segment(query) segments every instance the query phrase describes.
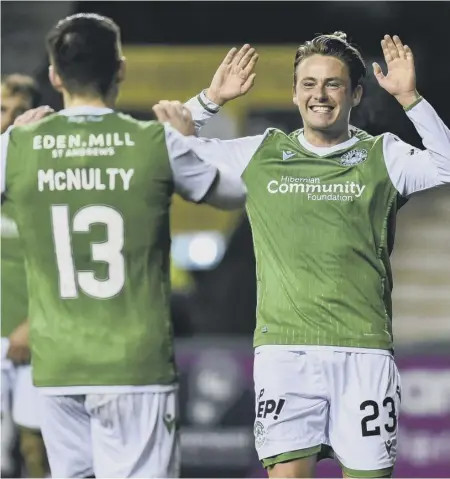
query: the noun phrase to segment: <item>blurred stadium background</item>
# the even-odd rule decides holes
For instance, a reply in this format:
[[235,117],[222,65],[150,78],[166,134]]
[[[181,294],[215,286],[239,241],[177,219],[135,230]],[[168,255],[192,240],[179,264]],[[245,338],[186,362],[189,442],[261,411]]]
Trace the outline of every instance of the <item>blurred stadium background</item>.
[[[316,34],[343,30],[361,48],[369,68],[373,60],[381,61],[379,41],[385,33],[397,34],[411,46],[416,58],[419,91],[434,105],[446,124],[450,126],[449,2],[117,2],[2,2],[1,63],[2,74],[19,72],[36,76],[44,91],[44,102],[59,109],[61,101],[48,84],[44,37],[56,20],[75,12],[97,12],[111,17],[121,26],[128,71],[118,107],[140,118],[152,118],[151,106],[160,99],[187,100],[209,84],[209,80],[228,48],[248,42],[257,47],[260,55],[256,85],[248,96],[226,106],[201,134],[224,139],[261,132],[270,125],[289,131],[299,127],[299,116],[291,101],[292,64],[296,45]],[[222,213],[205,206],[192,206],[176,197],[173,206],[173,312],[181,377],[183,477],[264,477],[253,449],[252,333],[255,321],[255,284],[251,234],[244,212]],[[450,477],[450,192],[448,188],[417,196],[399,213],[397,241],[393,256],[396,351],[403,384],[403,409],[400,422],[401,436],[396,477]],[[390,131],[420,148],[420,139],[395,101],[377,87],[369,72],[363,102],[353,117],[353,123],[373,134]],[[320,477],[338,476],[340,471],[329,461],[320,467]]]

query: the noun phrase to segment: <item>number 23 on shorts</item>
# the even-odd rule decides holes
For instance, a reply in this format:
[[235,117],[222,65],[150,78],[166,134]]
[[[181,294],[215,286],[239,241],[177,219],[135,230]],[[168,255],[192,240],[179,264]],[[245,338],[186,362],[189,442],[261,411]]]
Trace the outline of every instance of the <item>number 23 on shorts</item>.
[[335,398],[335,407],[331,404],[330,440],[337,458],[343,467],[345,472],[350,475],[365,473],[367,477],[379,477],[368,475],[369,473],[391,475],[397,454],[398,417],[401,398],[400,379],[393,358],[364,355],[361,361],[378,365],[373,368],[372,374],[362,377],[341,395]]
[[[361,421],[361,431],[363,437],[373,436],[377,436],[381,435],[381,427],[384,427],[385,431],[391,434],[395,432],[397,427],[397,413],[394,399],[389,396],[382,401],[382,407],[387,408],[388,416],[390,420],[382,426],[378,425],[373,426],[372,422],[378,420],[380,416],[380,407],[376,401],[370,400],[363,401],[360,406],[360,411],[366,411],[371,409],[372,413],[365,416]],[[398,389],[398,393],[400,396],[399,387]]]
[[[360,432],[362,442],[369,440],[374,449],[374,453],[378,456],[379,460],[383,460],[382,457],[388,461],[395,462],[397,451],[398,415],[398,411],[401,399],[400,387],[396,385],[396,390],[395,394],[386,396],[384,399],[376,401],[372,399],[366,400],[361,402],[359,408],[363,416],[360,422]],[[378,449],[378,454],[375,453]]]

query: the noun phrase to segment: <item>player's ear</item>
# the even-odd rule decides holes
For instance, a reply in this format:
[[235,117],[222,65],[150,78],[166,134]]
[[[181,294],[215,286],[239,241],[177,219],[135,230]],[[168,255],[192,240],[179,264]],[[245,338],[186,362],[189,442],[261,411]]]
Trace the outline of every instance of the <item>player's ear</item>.
[[53,66],[51,64],[49,67],[49,80],[52,86],[56,91],[61,92],[62,90],[62,81],[60,77],[56,72]]
[[292,86],[293,103],[298,107],[299,106],[298,103],[296,88],[295,75],[294,78],[294,82]]
[[119,83],[123,82],[126,76],[126,59],[123,55],[120,60],[120,63],[119,68],[117,74],[117,82]]
[[355,89],[352,94],[352,107],[354,107],[358,106],[361,100],[363,92],[363,87],[360,85],[358,85]]

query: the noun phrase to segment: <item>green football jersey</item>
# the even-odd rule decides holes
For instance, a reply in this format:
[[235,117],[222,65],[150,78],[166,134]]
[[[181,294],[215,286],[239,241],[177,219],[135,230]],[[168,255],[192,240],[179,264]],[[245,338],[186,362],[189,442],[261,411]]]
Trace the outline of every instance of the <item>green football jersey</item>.
[[242,174],[248,190],[247,211],[252,228],[257,268],[258,295],[255,346],[267,344],[295,344],[389,349],[393,348],[391,295],[392,277],[389,257],[393,239],[396,213],[402,202],[389,177],[383,157],[383,139],[358,131],[358,143],[346,149],[319,156],[305,149],[298,141],[298,131],[289,136],[277,130],[271,130],[267,135]]
[[[387,132],[375,138],[353,127],[349,127],[349,139],[342,144],[327,148],[319,148],[309,144],[300,129],[288,136],[276,129],[269,129],[263,134],[227,140],[199,139],[192,141],[195,153],[221,168],[229,170],[243,178],[247,188],[247,211],[253,235],[257,274],[257,322],[254,345],[318,346],[391,350],[393,346],[392,329],[392,271],[389,257],[393,247],[397,211],[411,194],[450,183],[449,130],[432,106],[424,98],[419,98],[404,111],[423,140],[424,150],[418,149]],[[219,108],[202,93],[186,103],[196,121],[202,121],[206,114]]]
[[30,301],[32,359],[34,384],[45,387],[172,384],[176,380],[170,314],[169,255],[170,251],[169,208],[174,185],[173,174],[169,160],[164,126],[155,122],[141,122],[121,114],[112,112],[100,115],[53,115],[35,124],[12,129],[8,142],[6,172],[6,197],[14,209],[20,235],[23,239]]
[[8,201],[1,205],[1,337],[8,337],[28,316],[28,301],[26,275],[24,262],[23,249],[19,236],[12,206]]

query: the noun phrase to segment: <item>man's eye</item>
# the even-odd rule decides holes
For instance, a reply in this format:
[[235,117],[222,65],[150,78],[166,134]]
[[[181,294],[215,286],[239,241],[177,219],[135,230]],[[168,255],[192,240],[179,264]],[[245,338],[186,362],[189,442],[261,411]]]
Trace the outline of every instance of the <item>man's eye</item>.
[[340,84],[335,82],[332,82],[328,84],[331,88],[339,88]]
[[314,86],[315,85],[311,82],[304,82],[303,85],[304,87],[309,88]]

